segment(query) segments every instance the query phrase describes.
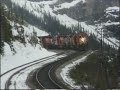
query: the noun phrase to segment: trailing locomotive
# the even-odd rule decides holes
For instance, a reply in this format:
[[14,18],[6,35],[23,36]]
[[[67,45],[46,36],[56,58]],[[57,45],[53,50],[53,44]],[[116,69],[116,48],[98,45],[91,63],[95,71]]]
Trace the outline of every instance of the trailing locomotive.
[[83,50],[87,49],[88,41],[88,36],[85,34],[75,34],[73,35],[63,35],[49,36],[51,35],[47,36],[39,37],[40,40],[44,48],[51,49],[72,49]]

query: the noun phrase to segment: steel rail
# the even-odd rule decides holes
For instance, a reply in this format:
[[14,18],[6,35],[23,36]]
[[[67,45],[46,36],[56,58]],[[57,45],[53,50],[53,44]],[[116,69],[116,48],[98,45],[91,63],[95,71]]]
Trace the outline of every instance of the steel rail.
[[52,68],[53,70],[53,65],[48,72],[48,75],[51,81],[60,88],[63,89],[63,87],[61,86],[52,79],[51,74],[50,75]]
[[[61,82],[59,83],[56,80],[58,79],[56,77],[55,78],[53,77],[54,75],[52,75],[55,68],[59,67],[60,64],[67,62],[68,60],[63,59],[55,62],[45,65],[42,69],[38,69],[38,71],[37,72],[35,72],[36,81],[42,87],[42,89],[50,89],[51,87],[49,85],[47,86],[47,84],[45,84],[46,81],[44,81],[44,79],[42,80],[42,78],[40,79],[39,77],[40,77],[40,74],[43,70],[46,70],[45,72],[47,73],[43,73],[46,74],[48,79],[49,79],[49,82],[51,82],[53,86],[54,85],[54,87],[51,88],[54,89],[54,87],[57,87],[56,89],[59,88],[59,89],[65,89],[63,88],[64,85],[63,84],[61,84]],[[72,60],[74,57],[70,57],[70,60]],[[79,55],[76,55],[76,53],[73,54],[77,56]],[[68,58],[69,56],[65,57]],[[47,70],[45,69],[46,66]],[[61,85],[63,85],[62,87]],[[71,55],[70,55],[71,56]],[[42,75],[42,74],[41,74]],[[45,78],[45,77],[44,77]],[[49,87],[50,87],[50,88]]]
[[25,64],[21,65],[9,70],[10,71],[7,71],[4,73],[0,75],[0,78],[6,74],[14,70],[19,68],[33,63],[38,61],[39,62],[41,60],[45,59],[56,56],[57,55],[64,53],[65,52],[62,52],[60,53],[46,57],[41,59],[30,62]]
[[9,83],[13,76],[14,76],[21,71],[34,65],[36,65],[42,62],[47,61],[50,59],[51,59],[57,56],[64,55],[66,53],[64,52],[54,55],[51,56],[46,58],[41,59],[39,60],[43,60],[42,61],[37,62],[33,64],[27,66],[17,71],[13,74],[12,74],[8,80],[7,81],[5,85],[5,90],[8,90],[9,88]]
[[[57,86],[61,89],[63,89],[63,87],[61,86],[52,79],[51,74],[50,75],[52,68],[53,70],[53,65],[48,71],[48,76],[51,81]],[[44,89],[48,89],[43,85],[42,84],[39,80],[38,77],[40,75],[38,75],[41,69],[39,69],[36,74],[36,80],[40,86]]]

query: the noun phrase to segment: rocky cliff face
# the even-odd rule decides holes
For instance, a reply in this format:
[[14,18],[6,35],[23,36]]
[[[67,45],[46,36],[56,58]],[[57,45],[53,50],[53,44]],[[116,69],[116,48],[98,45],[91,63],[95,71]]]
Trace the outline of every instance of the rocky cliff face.
[[87,0],[83,3],[82,1],[76,4],[74,7],[61,9],[55,12],[58,12],[56,13],[66,14],[71,17],[78,20],[86,20],[90,19],[93,20],[97,20],[103,16],[104,14],[104,10],[106,10],[106,8],[115,6],[119,6],[119,0]]

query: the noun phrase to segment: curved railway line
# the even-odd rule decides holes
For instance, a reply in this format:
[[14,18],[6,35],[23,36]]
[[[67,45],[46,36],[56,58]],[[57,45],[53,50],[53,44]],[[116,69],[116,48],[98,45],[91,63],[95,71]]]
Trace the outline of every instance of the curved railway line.
[[35,85],[36,85],[36,88],[43,89],[69,89],[69,87],[68,87],[64,84],[62,84],[64,83],[60,81],[57,77],[55,73],[57,68],[66,62],[67,62],[79,56],[84,53],[86,52],[77,52],[71,55],[68,55],[68,56],[61,59],[61,60],[50,63],[41,68],[39,68],[33,73],[32,77],[32,81],[33,81],[35,82],[31,82]]
[[[42,89],[62,89],[64,88],[60,85],[52,78],[51,71],[53,67],[51,63],[50,65],[46,66],[41,69],[38,69],[35,74],[36,78],[35,78],[37,83],[39,84],[39,88]],[[37,85],[36,87],[38,87]]]
[[5,72],[6,73],[1,74],[0,77],[4,76],[5,75],[14,70],[27,65],[32,64],[36,62],[38,62],[45,59],[52,58],[53,57],[61,54],[65,52],[63,52],[50,56],[37,60],[24,64],[14,68],[10,70]]
[[[63,87],[59,85],[58,83],[53,80],[51,76],[51,71],[53,67],[52,66],[50,68],[47,68],[48,69],[47,72],[45,74],[48,76],[47,78],[44,78],[44,79],[49,79],[49,80],[47,80],[47,83],[46,82],[45,80],[41,80],[39,79],[39,74],[41,72],[41,69],[38,70],[36,71],[36,75],[35,74],[36,78],[35,78],[38,84],[41,86],[41,88],[46,89],[46,88],[49,88],[50,89],[50,88],[53,89],[54,88],[54,89],[57,89],[58,88],[58,89],[62,89]],[[49,87],[47,87],[42,84],[42,82],[44,82],[49,85]],[[43,73],[43,72],[42,73]],[[48,83],[49,83],[49,84]]]
[[[27,70],[31,69],[29,68],[34,68],[29,72],[34,72],[33,75],[30,73],[27,75],[27,79],[24,80],[26,81],[27,85],[31,88],[28,83],[27,82],[28,82],[30,81],[28,80],[27,80],[30,74],[30,76],[32,76],[33,81],[32,79],[31,85],[33,85],[36,90],[36,88],[39,89],[69,89],[69,87],[68,87],[60,81],[57,77],[55,73],[57,68],[61,65],[68,61],[69,61],[83,54],[84,52],[85,54],[85,51],[81,52],[77,52],[68,50],[48,57],[47,57],[31,62],[14,68],[2,74],[0,77],[3,77],[5,75],[10,74],[8,73],[13,71],[15,72],[10,75],[10,76],[5,83],[5,90],[11,89],[19,89],[17,88],[19,84],[20,83],[17,83],[16,79],[13,78],[15,77],[20,78],[21,76],[23,77]],[[46,61],[50,61],[48,60],[53,60],[49,62],[49,63]],[[43,65],[41,66],[38,65],[42,64],[43,64]],[[48,63],[46,63],[44,62],[47,62]],[[15,69],[16,71],[14,71]],[[43,63],[44,63],[46,64],[44,64]],[[22,73],[24,74],[21,74]],[[11,87],[12,85],[12,88]]]
[[17,69],[20,69],[18,70],[12,74],[6,82],[5,85],[5,89],[8,90],[11,83],[12,78],[16,75],[22,71],[35,65],[39,64],[43,62],[49,61],[51,59],[58,57],[57,59],[59,59],[59,56],[67,55],[71,53],[72,53],[74,52],[65,51],[54,55],[43,58],[35,61],[30,62],[20,66],[14,68],[2,74],[0,77],[3,77],[4,75],[9,74],[9,72],[13,71]]

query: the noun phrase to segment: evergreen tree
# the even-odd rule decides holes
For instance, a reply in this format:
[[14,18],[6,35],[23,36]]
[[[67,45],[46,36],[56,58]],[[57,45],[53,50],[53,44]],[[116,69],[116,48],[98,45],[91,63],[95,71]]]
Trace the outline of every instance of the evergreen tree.
[[4,6],[2,5],[0,8],[0,18],[1,16],[0,21],[1,21],[0,24],[1,28],[0,26],[1,29],[0,34],[1,38],[0,36],[1,40],[0,44],[1,42],[1,46],[0,49],[1,47],[0,51],[1,49],[0,53],[3,53],[3,50],[4,42],[10,43],[13,38],[11,28],[11,26],[8,20],[7,19],[6,14],[6,10]]

